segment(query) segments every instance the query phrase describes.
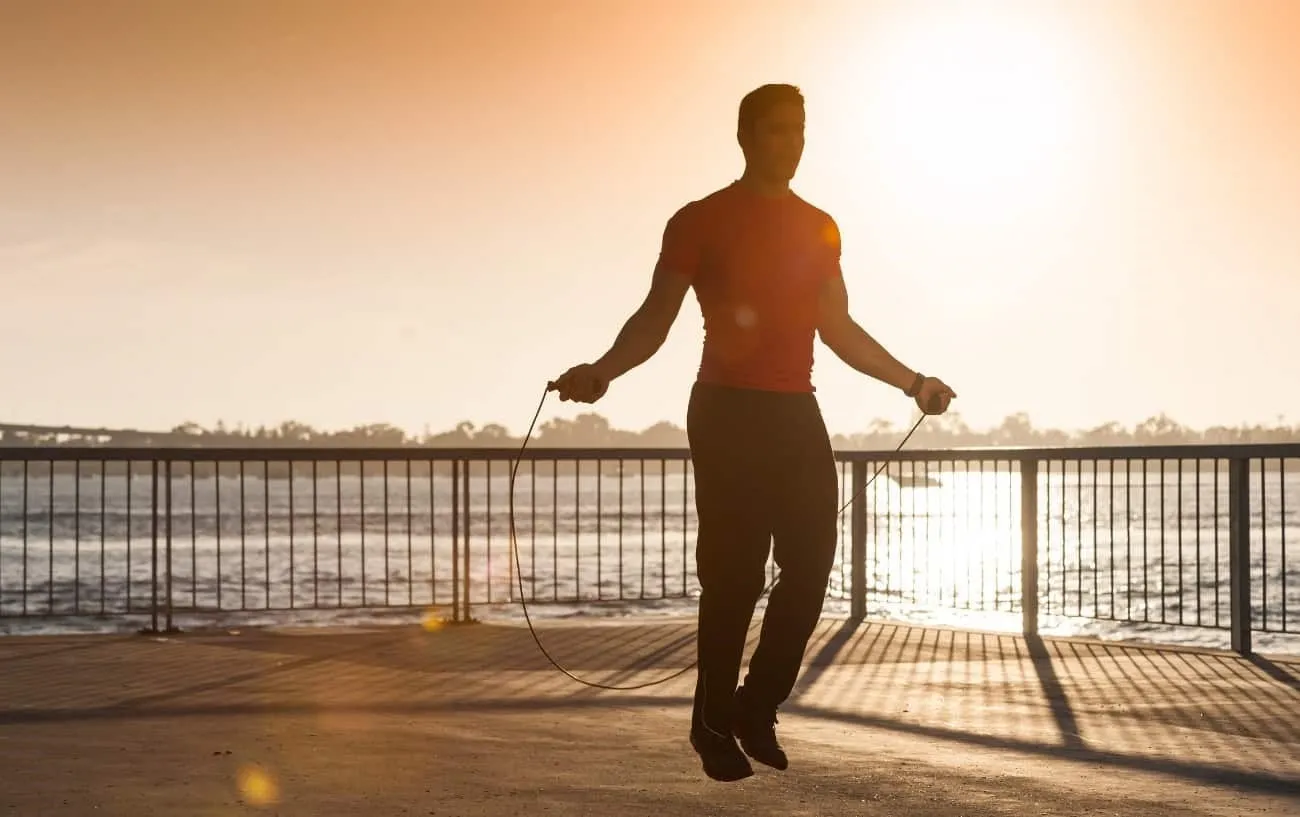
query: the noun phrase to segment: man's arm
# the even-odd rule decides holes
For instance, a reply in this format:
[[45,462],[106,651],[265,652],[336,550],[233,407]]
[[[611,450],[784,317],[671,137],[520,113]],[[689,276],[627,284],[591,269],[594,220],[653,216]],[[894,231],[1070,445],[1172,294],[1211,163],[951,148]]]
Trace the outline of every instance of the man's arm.
[[650,288],[643,302],[625,323],[611,347],[594,365],[609,380],[613,380],[650,359],[664,343],[677,316],[690,285],[690,279],[660,263],[655,269]]
[[833,275],[822,284],[818,329],[821,339],[834,354],[855,370],[906,392],[916,379],[917,373],[902,364],[855,322],[849,313],[847,292],[841,275]]

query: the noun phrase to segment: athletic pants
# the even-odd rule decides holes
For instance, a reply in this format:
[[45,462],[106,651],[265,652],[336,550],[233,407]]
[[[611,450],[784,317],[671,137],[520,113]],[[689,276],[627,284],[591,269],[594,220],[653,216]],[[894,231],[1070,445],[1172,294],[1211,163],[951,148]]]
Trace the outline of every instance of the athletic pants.
[[760,633],[744,684],[748,699],[775,710],[792,692],[809,638],[820,616],[837,544],[838,480],[832,450],[818,403],[812,393],[777,393],[696,383],[689,399],[687,430],[693,465],[698,528],[696,562],[701,591],[698,608],[698,665],[692,725],[704,722],[717,732],[730,733],[731,710],[748,630],[757,601],[767,583],[766,562],[771,552],[778,568],[778,579],[770,593]]

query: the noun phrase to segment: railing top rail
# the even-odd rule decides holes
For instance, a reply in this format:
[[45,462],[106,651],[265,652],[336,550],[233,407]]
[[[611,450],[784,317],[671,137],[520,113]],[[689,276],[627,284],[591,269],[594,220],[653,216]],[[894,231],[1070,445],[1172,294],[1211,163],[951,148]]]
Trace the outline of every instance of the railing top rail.
[[[397,446],[380,447],[283,445],[238,447],[170,446],[101,447],[97,446],[0,446],[0,460],[39,462],[106,461],[243,462],[472,461],[512,461],[520,452],[516,446],[453,447]],[[1024,447],[1020,446],[995,446],[942,449],[867,450],[843,449],[834,452],[839,461],[954,461],[979,462],[1029,460],[1070,461],[1117,460],[1207,460],[1300,458],[1300,442],[1273,443]],[[523,451],[523,461],[665,460],[680,461],[690,457],[687,448],[615,447],[560,448],[537,445]]]

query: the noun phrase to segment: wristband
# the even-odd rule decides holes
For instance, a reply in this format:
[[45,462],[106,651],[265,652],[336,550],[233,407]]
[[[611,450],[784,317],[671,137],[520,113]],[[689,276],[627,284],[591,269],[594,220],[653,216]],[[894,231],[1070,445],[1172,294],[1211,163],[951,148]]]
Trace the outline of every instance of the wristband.
[[905,395],[913,398],[917,396],[926,378],[924,375],[918,372],[912,384],[905,391]]

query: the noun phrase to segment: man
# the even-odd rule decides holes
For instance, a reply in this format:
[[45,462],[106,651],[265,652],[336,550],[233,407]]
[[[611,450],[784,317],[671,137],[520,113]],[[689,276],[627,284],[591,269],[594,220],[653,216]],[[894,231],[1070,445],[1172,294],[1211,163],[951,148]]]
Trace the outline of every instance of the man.
[[[745,96],[740,105],[737,137],[746,162],[741,179],[680,209],[668,221],[648,294],[601,359],[573,367],[553,383],[561,399],[591,403],[605,394],[611,381],[648,360],[663,344],[689,288],[695,289],[706,327],[702,359],[688,405],[687,430],[694,472],[698,526],[696,561],[700,586],[697,678],[690,738],[707,775],[717,780],[738,780],[754,774],[746,755],[777,769],[787,769],[787,758],[775,735],[776,711],[793,689],[808,641],[820,616],[837,544],[838,485],[836,463],[811,382],[814,337],[818,336],[848,366],[904,391],[927,413],[942,413],[956,394],[940,380],[922,376],[899,363],[850,317],[841,269],[839,236],[834,220],[793,193],[789,186],[804,151],[804,99],[794,85],[764,85]],[[736,688],[747,631],[763,588],[769,547],[780,570],[745,681]]]

